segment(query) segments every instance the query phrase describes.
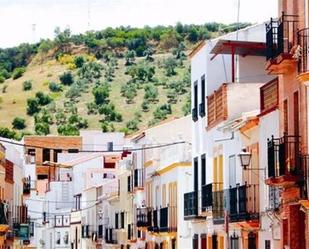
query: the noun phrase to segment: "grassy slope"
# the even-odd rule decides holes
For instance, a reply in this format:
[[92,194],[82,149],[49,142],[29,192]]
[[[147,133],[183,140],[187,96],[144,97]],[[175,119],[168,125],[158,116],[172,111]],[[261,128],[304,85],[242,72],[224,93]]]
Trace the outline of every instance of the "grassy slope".
[[[50,93],[46,81],[54,81],[59,82],[58,76],[63,72],[66,71],[66,67],[60,64],[54,60],[50,60],[40,65],[33,63],[28,66],[27,70],[23,76],[16,80],[9,79],[4,83],[0,85],[0,99],[2,99],[2,104],[0,101],[0,127],[11,127],[12,120],[16,117],[21,117],[26,119],[27,126],[25,131],[34,132],[34,119],[26,114],[27,98],[34,96],[37,91],[42,91]],[[116,130],[125,126],[126,122],[134,118],[134,113],[141,110],[141,105],[143,101],[144,91],[143,89],[138,90],[138,94],[135,98],[133,104],[127,104],[125,98],[121,96],[120,89],[131,77],[123,73],[125,72],[124,59],[118,60],[118,68],[115,73],[115,77],[111,85],[110,100],[115,104],[116,108],[123,116],[123,122],[119,123],[114,123]],[[86,103],[90,102],[93,98],[91,91],[84,93],[80,98],[80,102],[76,104],[79,113],[89,121],[89,129],[100,129],[100,115],[87,115]],[[153,117],[153,111],[158,104],[166,103],[167,99],[166,94],[167,90],[159,86],[159,102],[155,104],[151,104],[150,112],[141,112],[142,116],[142,121],[139,125],[140,129],[147,127],[149,122]],[[172,117],[179,117],[183,115],[182,108],[185,99],[187,95],[181,95],[176,105],[171,106],[173,110]],[[156,77],[160,79],[164,78],[164,70],[157,67],[157,61],[169,55],[165,54],[160,55],[156,55],[153,64],[156,65]],[[51,93],[58,106],[62,107],[66,87],[63,92],[59,94]],[[168,79],[168,81],[179,78],[187,69],[190,62],[185,61],[185,67],[177,69],[177,75]],[[32,91],[22,91],[22,83],[26,80],[33,80]],[[4,84],[8,85],[6,93],[2,93],[2,88]],[[51,132],[56,134],[56,126],[51,126]]]

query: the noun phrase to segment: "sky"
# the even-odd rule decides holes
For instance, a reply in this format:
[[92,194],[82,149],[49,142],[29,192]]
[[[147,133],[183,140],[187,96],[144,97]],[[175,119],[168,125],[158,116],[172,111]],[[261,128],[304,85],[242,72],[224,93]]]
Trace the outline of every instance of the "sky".
[[[237,21],[238,0],[0,0],[0,28],[1,32],[0,41],[0,48],[9,47],[17,45],[24,42],[35,42],[40,40],[40,38],[53,38],[54,34],[54,29],[58,26],[62,29],[69,27],[73,33],[81,33],[88,30],[100,30],[110,26],[113,27],[122,26],[142,27],[146,25],[152,26],[159,25],[173,25],[179,22],[190,24],[200,24],[208,22],[214,22],[231,23]],[[240,0],[240,13],[239,17],[241,22],[260,23],[277,16],[277,0]]]

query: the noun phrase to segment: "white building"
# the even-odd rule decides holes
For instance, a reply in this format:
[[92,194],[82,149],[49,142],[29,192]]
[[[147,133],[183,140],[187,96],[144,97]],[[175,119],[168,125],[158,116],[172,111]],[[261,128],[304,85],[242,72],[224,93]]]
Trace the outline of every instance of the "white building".
[[[211,248],[252,248],[258,248],[259,211],[261,207],[259,200],[260,184],[264,174],[260,172],[259,153],[259,130],[257,126],[260,107],[260,87],[273,78],[264,72],[265,52],[265,26],[262,24],[249,27],[200,44],[191,54],[192,110],[192,123],[193,141],[192,145],[193,167],[193,191],[185,194],[185,219],[191,229],[191,236],[192,242],[190,248],[198,249]],[[251,153],[251,170],[244,170],[238,157],[244,148]]]

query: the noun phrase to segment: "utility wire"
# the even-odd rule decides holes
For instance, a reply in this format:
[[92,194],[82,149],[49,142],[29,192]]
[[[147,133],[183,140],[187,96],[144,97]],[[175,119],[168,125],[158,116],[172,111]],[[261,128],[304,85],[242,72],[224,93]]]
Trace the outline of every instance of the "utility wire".
[[[189,143],[185,141],[177,141],[179,142],[168,143],[155,145],[146,147],[137,148],[133,148],[127,149],[130,151],[136,151],[160,148],[165,147],[167,147],[180,144]],[[11,144],[18,146],[25,147],[23,148],[31,147],[29,148],[47,149],[53,150],[56,149],[61,150],[66,150],[68,149],[57,148],[40,146],[32,145],[31,146],[27,145],[17,142],[12,141],[8,141],[1,139],[0,138],[0,142]],[[78,152],[98,153],[117,152],[123,152],[127,150],[121,149],[117,149],[115,150],[79,150]]]

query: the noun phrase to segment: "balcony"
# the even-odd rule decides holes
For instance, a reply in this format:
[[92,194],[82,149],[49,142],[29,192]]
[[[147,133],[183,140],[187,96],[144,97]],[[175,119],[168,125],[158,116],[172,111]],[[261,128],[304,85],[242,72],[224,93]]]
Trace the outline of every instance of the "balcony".
[[145,208],[137,208],[137,227],[150,227],[152,223],[152,212],[151,208],[143,207]]
[[277,74],[284,73],[289,67],[295,63],[293,56],[293,49],[297,42],[298,17],[299,16],[293,15],[288,15],[283,12],[281,17],[277,20],[271,19],[270,21],[266,26],[266,58],[268,62],[266,68],[270,73]]
[[148,227],[148,231],[151,232],[159,232],[159,211],[157,210],[152,210],[152,223],[150,227]]
[[201,206],[202,212],[206,212],[211,210],[213,205],[212,192],[212,185],[214,184],[210,183],[212,184],[203,185],[202,188],[201,202]]
[[114,228],[105,228],[105,237],[104,235],[105,243],[108,244],[115,244],[119,243],[117,241],[117,234]]
[[170,207],[159,208],[155,210],[152,211],[152,213],[153,221],[152,226],[148,227],[148,231],[156,233],[170,233],[177,232],[177,209],[176,207],[172,207],[168,206]]
[[185,193],[184,196],[184,219],[187,220],[193,219],[200,218],[198,214],[198,192],[194,191],[193,192]]
[[195,123],[198,119],[198,112],[197,107],[194,107],[192,110],[192,119]]
[[298,78],[301,82],[305,82],[309,80],[309,65],[308,61],[309,45],[309,28],[304,28],[306,29],[299,30],[297,34],[298,44],[298,46],[295,52],[295,58],[297,59],[298,63]]
[[280,138],[274,138],[268,139],[268,166],[267,164],[268,172],[268,179],[264,182],[271,186],[281,186],[292,185],[301,180],[302,174],[301,164],[300,145],[300,136],[293,136],[285,135]]
[[202,214],[209,215],[211,212],[214,220],[214,223],[218,224],[222,222],[223,222],[224,216],[224,196],[223,183],[212,183],[202,186],[201,204],[201,208]]
[[248,221],[246,222],[251,223],[258,226],[259,214],[259,185],[254,184],[250,185],[247,184],[241,185],[238,184],[237,186],[229,189],[229,206],[230,222],[239,222]]

